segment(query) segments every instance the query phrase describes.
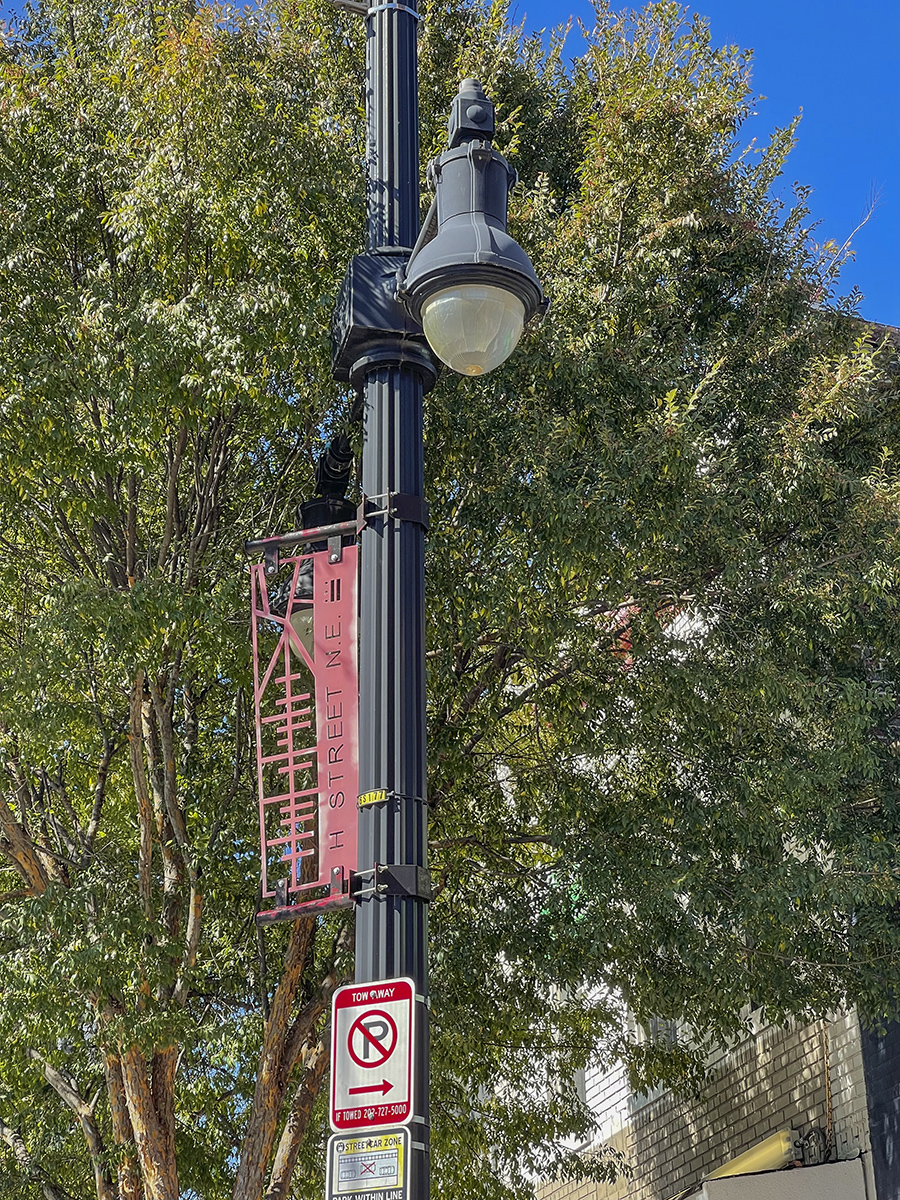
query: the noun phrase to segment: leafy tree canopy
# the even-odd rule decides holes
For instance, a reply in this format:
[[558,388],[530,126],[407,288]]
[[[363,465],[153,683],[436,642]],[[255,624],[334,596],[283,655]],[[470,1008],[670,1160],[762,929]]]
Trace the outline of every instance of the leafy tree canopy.
[[[628,1062],[638,1083],[696,1081],[703,1041],[732,1033],[750,996],[779,1020],[855,1001],[873,1019],[893,1015],[898,991],[898,516],[896,352],[836,297],[839,260],[813,242],[802,188],[789,207],[777,197],[793,127],[744,152],[741,128],[753,102],[747,53],[711,45],[707,25],[668,2],[618,17],[600,0],[586,52],[567,69],[561,35],[546,48],[509,25],[505,5],[433,0],[420,38],[423,162],[442,146],[444,117],[460,76],[478,75],[500,106],[498,145],[520,171],[512,229],[531,253],[554,307],[503,369],[474,384],[445,373],[427,400],[430,780],[433,868],[434,1165],[438,1195],[495,1198],[527,1193],[537,1173],[607,1171],[566,1151],[592,1121],[567,1081],[587,1062]],[[244,539],[293,527],[322,439],[346,425],[352,399],[329,379],[328,325],[338,283],[363,234],[363,27],[322,0],[273,0],[248,13],[165,0],[40,0],[0,42],[0,763],[0,1196],[125,1200],[314,1198],[322,1189],[324,1029],[331,991],[351,970],[348,914],[257,934],[252,923],[258,880]],[[622,1036],[624,1002],[638,1016],[688,1017],[698,1046],[641,1053]]]

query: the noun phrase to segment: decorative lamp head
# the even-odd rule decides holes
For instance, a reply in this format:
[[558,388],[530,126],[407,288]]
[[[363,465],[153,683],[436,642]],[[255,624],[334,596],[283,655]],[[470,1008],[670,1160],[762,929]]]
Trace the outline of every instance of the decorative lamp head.
[[517,178],[512,166],[490,145],[494,129],[494,107],[477,80],[465,79],[453,103],[449,123],[450,148],[428,166],[428,178],[435,188],[435,200],[410,259],[398,294],[412,317],[421,323],[432,350],[446,364],[463,375],[477,376],[494,369],[510,356],[531,316],[546,310],[547,303],[528,255],[507,232],[508,195]]

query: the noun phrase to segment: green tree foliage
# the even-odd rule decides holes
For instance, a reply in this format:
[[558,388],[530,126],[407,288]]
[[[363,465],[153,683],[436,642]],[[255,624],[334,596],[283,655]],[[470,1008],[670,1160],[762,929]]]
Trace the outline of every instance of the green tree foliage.
[[[734,1030],[751,995],[775,1017],[811,1016],[847,999],[875,1018],[894,1013],[898,982],[898,516],[896,355],[834,295],[840,262],[812,242],[802,191],[791,208],[774,198],[794,130],[741,157],[741,126],[752,105],[747,54],[711,46],[706,26],[667,2],[620,19],[600,3],[586,53],[567,71],[560,38],[547,50],[508,25],[505,8],[442,0],[430,5],[420,41],[424,157],[441,147],[443,117],[460,76],[477,74],[500,105],[499,145],[521,172],[512,230],[533,256],[554,307],[505,368],[475,384],[445,374],[427,400],[430,779],[433,848],[434,1132],[436,1187],[441,1196],[518,1196],[540,1172],[605,1172],[564,1149],[591,1127],[569,1081],[584,1063],[626,1061],[639,1083],[696,1081],[698,1050],[640,1053],[623,1037],[622,1011],[690,1019],[699,1045]],[[125,1200],[312,1198],[322,1189],[324,1029],[331,990],[350,970],[347,915],[256,934],[257,865],[244,539],[292,527],[322,437],[345,423],[351,400],[329,380],[328,321],[344,265],[362,240],[362,24],[320,0],[275,1],[250,14],[165,0],[45,0],[0,43],[0,762],[0,1196]]]

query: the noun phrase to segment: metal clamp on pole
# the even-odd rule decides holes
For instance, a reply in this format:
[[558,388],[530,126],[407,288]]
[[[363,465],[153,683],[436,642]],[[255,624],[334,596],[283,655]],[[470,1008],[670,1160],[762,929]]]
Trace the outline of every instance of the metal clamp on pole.
[[427,901],[432,900],[433,894],[431,871],[426,868],[409,864],[376,864],[372,869],[358,872],[351,875],[351,895],[357,900],[374,897],[386,897],[393,896],[412,897]]
[[294,920],[299,916],[308,915],[347,908],[354,903],[348,885],[350,881],[345,875],[342,866],[332,868],[328,893],[313,900],[299,900],[289,894],[289,880],[285,878],[278,881],[275,886],[275,904],[273,908],[255,913],[255,923],[258,928],[264,928],[269,925]]
[[419,524],[427,532],[430,526],[430,510],[428,504],[422,497],[398,492],[390,492],[385,494],[373,497],[364,496],[358,508],[358,529],[362,530],[367,525],[370,518],[381,516],[397,520]]
[[278,542],[268,542],[264,547],[264,554],[265,572],[268,577],[277,574],[280,568],[280,546]]
[[249,540],[244,543],[244,552],[249,555],[262,552],[267,565],[267,574],[273,573],[268,570],[269,561],[277,563],[279,552],[288,551],[302,545],[331,538],[337,536],[348,536],[357,532],[356,523],[352,519],[264,538]]
[[407,13],[415,18],[419,21],[424,21],[424,16],[407,5],[392,0],[391,2],[382,3],[371,7],[367,9],[367,15],[371,16],[381,11],[390,10]]

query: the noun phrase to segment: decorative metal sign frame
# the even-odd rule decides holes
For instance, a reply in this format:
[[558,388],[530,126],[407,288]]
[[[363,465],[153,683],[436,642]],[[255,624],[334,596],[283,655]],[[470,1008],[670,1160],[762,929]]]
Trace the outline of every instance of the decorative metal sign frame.
[[263,549],[266,560],[251,567],[255,721],[263,899],[275,904],[256,913],[259,924],[292,919],[308,912],[351,905],[350,879],[357,866],[358,731],[358,654],[357,641],[358,545],[343,545],[342,533],[356,530],[352,523],[247,544],[247,549]]

